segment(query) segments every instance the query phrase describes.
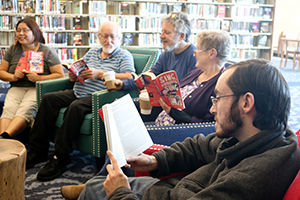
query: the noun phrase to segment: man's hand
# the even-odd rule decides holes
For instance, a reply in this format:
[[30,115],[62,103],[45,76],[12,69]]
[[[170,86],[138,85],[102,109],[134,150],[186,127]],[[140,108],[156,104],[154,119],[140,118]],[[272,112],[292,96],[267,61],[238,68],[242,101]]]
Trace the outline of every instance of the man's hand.
[[157,161],[155,157],[151,155],[143,154],[139,154],[141,155],[128,157],[127,156],[126,160],[128,164],[124,166],[130,168],[137,171],[151,171],[157,169]]
[[159,102],[163,110],[168,114],[170,113],[171,107],[166,104],[161,97],[159,100]]
[[[123,173],[111,151],[107,151],[107,155],[110,157],[112,164],[107,165],[107,169],[108,173],[106,180],[103,184],[104,187],[108,196],[110,196],[110,194],[118,188],[122,187],[126,187],[130,189],[131,189],[130,185],[129,184],[127,176]],[[112,167],[113,165],[113,169]]]
[[81,76],[85,79],[91,79],[91,80],[95,79],[99,79],[104,80],[103,73],[104,75],[104,72],[96,69],[95,68],[92,68],[85,70],[80,73],[80,77]]
[[16,70],[14,74],[13,81],[18,81],[19,79],[23,79],[25,76],[26,72],[21,70]]
[[75,82],[78,81],[78,77],[73,73],[74,72],[68,71],[68,75],[71,82]]
[[34,82],[36,82],[40,80],[40,78],[38,74],[31,72],[27,72],[26,77],[27,77],[29,81]]

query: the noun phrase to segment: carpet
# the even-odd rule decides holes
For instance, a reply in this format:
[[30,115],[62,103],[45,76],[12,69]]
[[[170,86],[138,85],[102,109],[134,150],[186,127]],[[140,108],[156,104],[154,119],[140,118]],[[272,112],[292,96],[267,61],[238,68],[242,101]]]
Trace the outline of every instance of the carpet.
[[[30,200],[59,200],[64,199],[61,194],[60,190],[62,186],[67,185],[78,185],[84,183],[95,175],[98,171],[96,166],[96,162],[94,157],[90,155],[74,150],[71,154],[72,161],[68,170],[62,175],[58,178],[54,180],[45,182],[37,181],[36,176],[39,171],[46,163],[46,162],[41,163],[26,171],[25,180],[25,199]],[[52,143],[50,149],[50,155],[52,151],[53,153],[54,146]]]

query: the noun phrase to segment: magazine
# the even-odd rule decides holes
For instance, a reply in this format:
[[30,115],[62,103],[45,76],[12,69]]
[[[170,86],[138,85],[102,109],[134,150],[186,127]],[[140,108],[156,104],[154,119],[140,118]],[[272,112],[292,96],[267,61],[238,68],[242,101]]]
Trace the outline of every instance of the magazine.
[[135,78],[134,79],[137,86],[140,91],[145,88],[146,88],[149,95],[150,103],[153,106],[160,107],[159,100],[161,98],[163,99],[168,106],[179,109],[183,109],[185,108],[184,104],[180,90],[179,83],[176,73],[173,69],[172,71],[168,71],[161,74],[156,77],[155,74],[150,71],[145,72],[138,76],[134,74]]
[[98,110],[99,113],[104,122],[106,134],[107,146],[108,150],[112,151],[112,152],[117,160],[120,167],[124,166],[127,162],[126,161],[126,156],[136,156],[144,151],[154,144],[153,142],[129,94],[128,94],[110,104],[105,104],[102,108]]
[[81,84],[84,84],[84,80],[86,80],[84,78],[80,76],[80,73],[85,70],[89,69],[89,68],[86,63],[85,63],[83,59],[80,59],[76,61],[71,64],[63,63],[62,64],[64,67],[70,71],[77,77]]
[[44,71],[44,54],[43,52],[39,52],[28,50],[27,51],[23,51],[20,59],[15,70],[21,70],[29,72],[39,73],[43,73]]

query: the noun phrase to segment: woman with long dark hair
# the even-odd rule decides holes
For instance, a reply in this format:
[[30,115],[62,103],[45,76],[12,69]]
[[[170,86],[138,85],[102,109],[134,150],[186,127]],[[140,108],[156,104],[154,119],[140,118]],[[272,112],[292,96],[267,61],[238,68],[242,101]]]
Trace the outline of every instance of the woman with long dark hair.
[[[9,138],[14,137],[24,130],[32,121],[36,113],[37,106],[36,103],[36,93],[35,82],[63,77],[63,69],[60,60],[54,50],[51,49],[45,45],[45,40],[41,31],[37,23],[31,18],[27,17],[19,21],[16,26],[15,43],[9,48],[4,56],[0,65],[0,79],[4,81],[10,82],[11,86],[6,97],[0,121],[0,138]],[[16,69],[18,63],[21,57],[23,51],[27,51],[28,50],[39,52],[43,52],[43,73],[38,74],[36,73],[24,70]]]

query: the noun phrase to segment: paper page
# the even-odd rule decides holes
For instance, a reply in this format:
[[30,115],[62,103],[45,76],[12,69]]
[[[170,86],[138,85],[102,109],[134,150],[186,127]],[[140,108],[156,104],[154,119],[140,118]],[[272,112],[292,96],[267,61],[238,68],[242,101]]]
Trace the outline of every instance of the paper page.
[[[112,132],[117,130],[120,139],[113,139],[111,144],[113,151],[121,147],[119,140],[122,145],[125,156],[135,156],[141,153],[148,148],[153,144],[152,140],[133,102],[130,95],[128,94],[125,96],[110,104],[112,113],[114,119],[114,123],[118,125],[114,127],[110,126]],[[120,167],[124,166],[126,162],[123,164],[118,160]],[[114,156],[116,154],[113,152]],[[110,122],[112,124],[111,119]]]
[[116,126],[114,118],[111,116],[113,116],[110,103],[103,106],[103,116],[104,120],[107,144],[107,148],[111,151],[117,160],[120,167],[124,166],[126,163],[125,155],[124,153],[120,139],[118,135]]

